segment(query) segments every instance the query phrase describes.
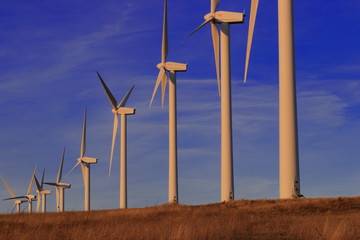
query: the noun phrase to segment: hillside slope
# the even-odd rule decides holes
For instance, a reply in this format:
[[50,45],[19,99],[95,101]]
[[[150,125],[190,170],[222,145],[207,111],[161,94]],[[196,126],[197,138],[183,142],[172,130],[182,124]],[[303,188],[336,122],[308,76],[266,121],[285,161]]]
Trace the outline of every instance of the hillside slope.
[[83,212],[74,212],[35,214],[22,214],[0,215],[0,239],[129,239],[179,239],[183,240],[200,239],[244,239],[248,240],[257,239],[310,239],[333,240],[360,239],[360,196],[351,198],[306,199],[290,200],[241,200],[224,203],[194,206],[174,205],[176,206],[165,205],[140,209],[114,210]]

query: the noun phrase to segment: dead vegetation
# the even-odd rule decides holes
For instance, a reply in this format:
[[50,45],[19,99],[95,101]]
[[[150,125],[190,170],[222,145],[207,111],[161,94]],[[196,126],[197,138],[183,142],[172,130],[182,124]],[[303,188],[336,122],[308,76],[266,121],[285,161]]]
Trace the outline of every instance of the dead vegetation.
[[308,239],[335,240],[360,239],[360,196],[351,198],[311,199],[287,200],[243,200],[217,204],[194,206],[174,205],[176,206],[165,205],[140,209],[116,210],[81,212],[48,213],[44,214],[22,214],[0,215],[0,239],[111,239],[152,239],[156,240],[163,239],[179,239],[183,240],[202,239],[242,239],[246,240],[259,239]]

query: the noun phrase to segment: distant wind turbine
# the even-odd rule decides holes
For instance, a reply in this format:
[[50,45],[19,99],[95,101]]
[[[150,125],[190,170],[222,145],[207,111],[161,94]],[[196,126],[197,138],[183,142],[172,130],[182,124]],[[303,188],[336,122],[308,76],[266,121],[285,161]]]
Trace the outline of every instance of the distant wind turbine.
[[55,187],[56,193],[56,211],[59,212],[63,212],[64,210],[64,200],[65,202],[64,195],[64,189],[69,189],[71,186],[71,184],[67,183],[62,183],[61,181],[62,177],[63,165],[65,153],[65,148],[64,148],[60,162],[57,176],[56,180],[57,181],[53,183],[51,182],[45,182],[44,184],[50,185]]
[[[36,196],[31,194],[30,194],[32,190],[34,180],[34,176],[36,171],[36,166],[30,180],[29,186],[27,191],[26,195],[19,196],[15,196],[14,192],[12,191],[10,187],[5,180],[0,174],[0,176],[3,182],[7,188],[9,192],[12,197],[10,198],[2,199],[5,200],[14,200],[15,205],[18,213],[19,211],[20,213],[20,204],[27,201],[28,203],[28,212],[31,213],[32,213],[32,200],[33,202],[36,198]],[[18,200],[21,199],[26,199],[26,201],[22,200]]]
[[79,165],[81,165],[82,174],[83,178],[84,186],[84,211],[89,211],[90,209],[90,164],[96,164],[98,160],[97,158],[85,157],[86,147],[86,110],[85,108],[84,114],[84,118],[82,134],[82,138],[80,152],[80,156],[77,160],[77,162],[73,168],[71,169],[67,175],[71,172]]
[[118,105],[115,98],[111,92],[98,72],[96,72],[111,104],[113,108],[112,112],[114,113],[114,122],[113,129],[111,150],[110,157],[109,176],[110,176],[112,164],[114,147],[115,142],[116,138],[118,123],[118,115],[122,116],[121,117],[120,140],[120,202],[120,209],[124,209],[127,208],[127,126],[126,128],[127,120],[127,115],[134,115],[136,110],[135,108],[126,108],[125,106],[132,91],[135,85],[133,85]]
[[161,62],[157,66],[158,69],[160,69],[156,83],[154,89],[150,103],[151,107],[155,94],[161,82],[162,86],[162,106],[164,106],[165,93],[167,80],[168,80],[166,73],[168,72],[170,81],[169,82],[169,175],[168,198],[168,203],[178,203],[178,188],[177,165],[177,114],[176,91],[176,72],[185,72],[187,69],[187,64],[172,62],[165,62],[168,54],[168,40],[167,17],[167,0],[164,0],[164,11],[163,24],[162,41]]
[[[216,11],[220,0],[211,0],[211,5],[210,12],[204,16],[205,22],[203,23],[188,36],[188,38],[200,29],[209,23],[211,23],[211,30],[214,52],[217,77],[218,83],[219,93],[221,97],[221,201],[228,201],[234,199],[233,166],[233,155],[232,132],[232,118],[231,95],[230,57],[230,24],[240,23],[244,23],[244,14],[242,13],[222,11]],[[258,0],[252,0],[251,7],[251,13],[249,27],[248,40],[245,66],[244,81],[246,81],[247,76],[247,72],[253,33],[258,4]],[[219,33],[216,24],[220,24],[220,50],[219,47]]]
[[20,210],[21,203],[28,202],[25,200],[21,200],[17,199],[17,198],[12,190],[3,177],[0,175],[1,178],[3,182],[7,188],[9,192],[12,197],[13,198],[7,198],[2,200],[8,200],[13,199],[14,201],[14,208],[16,208],[16,212],[19,213],[20,213],[21,209]]
[[46,195],[49,195],[53,192],[50,190],[46,190],[43,188],[44,180],[45,169],[44,168],[42,175],[41,181],[39,184],[38,178],[37,180],[36,175],[34,175],[35,181],[37,188],[38,197],[37,200],[36,211],[38,214],[39,210],[41,204],[42,206],[42,213],[45,213],[46,211]]

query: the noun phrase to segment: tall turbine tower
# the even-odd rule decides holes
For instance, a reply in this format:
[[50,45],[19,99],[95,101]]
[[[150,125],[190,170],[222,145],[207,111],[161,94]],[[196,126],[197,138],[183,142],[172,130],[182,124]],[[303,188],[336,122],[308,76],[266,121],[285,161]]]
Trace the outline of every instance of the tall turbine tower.
[[126,125],[127,121],[127,115],[134,115],[136,110],[135,108],[126,108],[125,106],[130,95],[135,85],[132,86],[132,87],[124,97],[118,105],[116,100],[102,78],[98,72],[96,72],[104,89],[113,108],[112,112],[114,113],[114,125],[113,130],[111,152],[110,157],[109,176],[110,176],[112,164],[114,145],[116,138],[118,123],[118,115],[122,116],[121,117],[120,142],[120,209],[124,209],[127,208],[127,129]]
[[82,175],[83,175],[84,189],[84,211],[89,211],[90,209],[90,164],[96,164],[98,160],[97,158],[85,157],[86,147],[86,110],[85,108],[84,117],[83,127],[82,134],[82,138],[80,152],[80,156],[77,160],[77,162],[74,167],[70,170],[68,174],[79,165],[81,165]]
[[297,198],[301,197],[300,190],[299,165],[298,146],[297,118],[296,97],[295,70],[294,40],[293,19],[293,0],[278,0],[279,54],[279,153],[280,157],[279,162],[280,168],[279,170],[280,174],[279,179],[280,185],[279,190],[280,194],[280,198]]
[[[189,35],[188,38],[208,23],[211,23],[211,29],[214,51],[217,76],[218,81],[219,93],[221,97],[221,201],[228,201],[234,199],[233,166],[233,155],[232,132],[232,117],[231,94],[230,58],[230,24],[243,23],[244,21],[244,14],[242,13],[222,11],[216,11],[220,0],[211,0],[211,11],[204,16],[205,22]],[[248,44],[244,81],[246,81],[246,76],[252,38],[252,31],[249,31]],[[258,0],[252,0],[252,16],[253,22],[250,23],[255,24],[255,19],[257,8],[257,4]],[[220,24],[220,60],[219,57],[219,33],[216,24]]]
[[178,203],[178,188],[177,165],[177,119],[176,86],[176,72],[185,72],[187,68],[186,64],[171,62],[165,62],[168,54],[168,40],[167,17],[167,0],[164,0],[164,9],[163,26],[162,41],[161,62],[156,66],[160,70],[154,89],[150,103],[150,107],[160,83],[162,84],[162,106],[164,106],[164,102],[167,79],[166,72],[169,72],[169,76],[170,80],[169,83],[169,175],[168,198],[168,203]]
[[42,175],[41,181],[39,184],[38,178],[37,180],[36,175],[34,175],[35,181],[37,188],[38,197],[37,200],[36,211],[38,214],[39,210],[41,204],[42,206],[42,213],[45,213],[46,211],[46,195],[50,195],[52,193],[51,190],[46,190],[43,188],[44,180],[45,169],[44,168]]
[[64,195],[64,189],[69,189],[71,186],[71,184],[67,183],[62,183],[61,181],[62,177],[63,165],[65,153],[65,147],[62,154],[62,157],[60,161],[58,173],[55,183],[49,182],[45,182],[44,184],[50,185],[55,187],[56,193],[56,211],[59,212],[63,212],[64,210],[64,200],[65,202]]

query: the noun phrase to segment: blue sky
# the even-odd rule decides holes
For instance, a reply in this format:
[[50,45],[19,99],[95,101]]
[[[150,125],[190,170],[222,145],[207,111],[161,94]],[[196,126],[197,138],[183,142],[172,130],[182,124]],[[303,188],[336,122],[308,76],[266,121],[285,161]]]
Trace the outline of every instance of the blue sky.
[[[69,171],[79,157],[83,110],[88,109],[87,156],[99,157],[99,162],[91,168],[91,209],[117,208],[119,200],[119,143],[117,142],[111,178],[107,176],[113,117],[110,105],[96,75],[98,70],[117,99],[121,99],[133,83],[136,86],[126,106],[137,108],[136,116],[128,116],[128,207],[141,207],[165,203],[167,199],[168,153],[168,118],[167,101],[163,110],[158,94],[151,109],[148,106],[158,71],[156,66],[160,61],[163,1],[132,0],[108,1],[3,1],[0,11],[0,134],[0,171],[17,195],[25,192],[35,164],[41,169],[46,168],[46,181],[55,180],[63,146],[67,149],[63,172]],[[294,6],[299,132],[301,192],[307,197],[359,196],[360,170],[359,154],[360,116],[360,27],[359,20],[360,2],[333,0],[295,1]],[[178,74],[178,131],[179,201],[186,204],[200,204],[220,201],[220,100],[218,96],[210,31],[207,26],[185,42],[185,37],[203,21],[203,16],[210,11],[209,0],[193,1],[188,0],[180,1],[168,0],[169,22],[169,61],[188,63],[188,72]],[[278,198],[278,92],[277,1],[260,1],[247,84],[242,83],[248,23],[231,26],[231,41],[235,199]],[[66,192],[66,210],[83,210],[83,186],[80,169],[76,169],[64,181],[72,184],[72,188]],[[249,12],[250,1],[221,0],[218,10]],[[12,209],[12,202],[1,201],[0,212],[7,212]],[[48,210],[54,211],[55,194],[48,197]],[[0,183],[0,198],[10,197],[4,185]]]

